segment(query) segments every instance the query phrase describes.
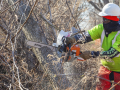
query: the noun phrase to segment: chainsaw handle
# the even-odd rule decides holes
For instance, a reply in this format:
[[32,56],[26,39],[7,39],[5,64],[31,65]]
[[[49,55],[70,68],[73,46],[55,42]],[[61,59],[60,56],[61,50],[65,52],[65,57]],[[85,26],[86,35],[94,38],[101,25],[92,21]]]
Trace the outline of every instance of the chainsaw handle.
[[68,43],[69,51],[71,47],[71,42],[69,45]]
[[71,44],[68,44],[69,51],[68,49],[67,55],[65,55],[65,59],[64,59],[66,63],[68,61],[70,54],[71,48]]

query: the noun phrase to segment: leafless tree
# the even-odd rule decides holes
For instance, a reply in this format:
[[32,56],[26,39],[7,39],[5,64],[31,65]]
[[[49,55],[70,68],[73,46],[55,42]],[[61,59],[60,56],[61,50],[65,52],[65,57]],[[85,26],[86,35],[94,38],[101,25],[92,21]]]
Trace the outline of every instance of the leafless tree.
[[[62,30],[69,31],[73,26],[77,28],[77,29],[81,29],[80,28],[79,24],[85,23],[83,27],[87,27],[88,23],[92,23],[88,20],[85,19],[92,16],[97,18],[94,22],[95,24],[93,25],[100,23],[100,20],[99,22],[97,15],[96,17],[97,12],[101,11],[103,6],[107,3],[108,3],[108,0],[103,0],[103,4],[100,0],[97,2],[90,0],[0,0],[0,34],[1,32],[0,39],[0,53],[1,51],[0,58],[0,66],[3,71],[0,75],[0,79],[2,83],[0,88],[3,89],[18,89],[25,90],[23,89],[29,90],[27,89],[34,90],[41,89],[45,90],[72,89],[80,89],[95,88],[95,86],[96,78],[97,70],[97,66],[92,67],[92,65],[96,64],[95,60],[83,62],[79,62],[75,61],[71,63],[71,62],[62,63],[62,60],[58,57],[56,53],[52,52],[49,48],[44,47],[39,49],[34,47],[27,46],[25,42],[27,40],[35,41],[36,42],[41,42],[50,45],[54,42],[56,42],[57,35],[61,29]],[[87,71],[91,71],[92,73],[96,73],[91,78],[88,76],[92,74]],[[88,7],[88,5],[91,5],[95,8],[90,10],[91,7]],[[83,49],[86,45],[81,46]],[[88,11],[87,14],[84,12]],[[86,83],[88,80],[89,82],[90,83]],[[85,86],[89,86],[90,87],[85,87]],[[92,82],[89,81],[93,80]],[[93,26],[92,24],[91,27]]]

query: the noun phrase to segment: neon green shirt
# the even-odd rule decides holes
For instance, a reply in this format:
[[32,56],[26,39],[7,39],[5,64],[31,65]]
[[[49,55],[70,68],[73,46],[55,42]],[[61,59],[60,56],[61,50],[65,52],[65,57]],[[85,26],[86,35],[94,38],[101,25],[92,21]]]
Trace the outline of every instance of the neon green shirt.
[[[116,50],[120,52],[120,33],[116,38],[116,40],[114,44],[112,46],[112,41],[117,33],[119,31],[113,31],[115,32],[111,32],[108,36],[108,37],[105,36],[103,41],[102,46],[103,51],[106,51],[110,49],[110,47],[112,47],[116,49]],[[120,55],[119,57],[115,57],[110,60],[102,59],[101,60],[102,65],[109,69],[109,70],[113,71],[120,72]],[[88,32],[93,40],[100,39],[101,37],[102,31],[104,30],[103,25],[104,24],[100,24],[96,26],[90,30],[88,30]]]

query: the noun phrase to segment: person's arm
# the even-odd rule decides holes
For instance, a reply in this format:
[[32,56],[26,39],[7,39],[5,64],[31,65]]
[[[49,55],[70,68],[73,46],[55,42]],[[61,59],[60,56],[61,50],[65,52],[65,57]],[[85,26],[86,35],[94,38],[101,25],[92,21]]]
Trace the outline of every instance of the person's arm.
[[85,38],[84,42],[83,41],[82,39],[84,38],[82,38],[78,35],[75,35],[74,37],[77,42],[78,40],[78,43],[83,44],[81,43],[87,43],[88,42],[93,41],[93,40],[88,32],[85,32],[84,37],[85,35]]
[[85,39],[85,41],[83,37],[84,36],[79,35],[79,34],[72,37],[66,37],[66,44],[70,44],[72,41],[72,44],[79,40],[80,43],[86,43],[97,39],[101,38],[101,34],[103,30],[103,26],[104,25],[101,24],[97,25],[91,29],[89,30],[87,30],[89,31],[84,33]]
[[120,52],[115,49],[116,48],[111,47],[108,51],[101,51],[100,53],[100,57],[107,58],[105,57],[112,58],[113,58],[119,54]]

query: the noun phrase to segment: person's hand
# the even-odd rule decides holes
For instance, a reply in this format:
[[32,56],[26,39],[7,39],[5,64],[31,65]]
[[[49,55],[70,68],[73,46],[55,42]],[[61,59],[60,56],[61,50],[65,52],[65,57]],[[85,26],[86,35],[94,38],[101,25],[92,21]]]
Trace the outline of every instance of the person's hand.
[[72,44],[76,42],[76,41],[75,37],[66,37],[66,44],[68,45],[69,44],[74,45]]
[[99,57],[99,51],[83,51],[79,56],[84,59],[87,60],[85,59],[90,59],[91,57],[96,58],[98,55]]
[[100,54],[100,52],[98,51],[91,51],[91,54],[93,58],[95,58],[99,56]]
[[84,59],[84,60],[89,59],[93,56],[91,56],[91,51],[83,51],[79,56]]

